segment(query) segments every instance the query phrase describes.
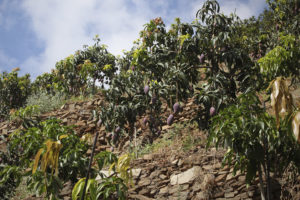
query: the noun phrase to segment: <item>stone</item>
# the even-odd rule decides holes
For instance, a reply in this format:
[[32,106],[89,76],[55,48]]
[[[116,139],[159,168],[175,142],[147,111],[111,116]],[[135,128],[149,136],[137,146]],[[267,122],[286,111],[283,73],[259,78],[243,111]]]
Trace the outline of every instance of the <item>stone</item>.
[[230,180],[235,177],[233,175],[232,173],[229,173],[226,178],[226,181]]
[[179,167],[183,165],[183,161],[184,160],[180,159],[177,164]]
[[159,192],[159,194],[164,194],[168,193],[169,188],[167,187],[169,186],[164,186],[166,187],[161,188]]
[[209,199],[209,195],[206,191],[202,191],[198,193],[197,194],[195,198],[197,200],[209,200],[210,198]]
[[150,154],[147,154],[143,156],[143,159],[146,160],[152,160],[153,158],[154,157]]
[[68,112],[64,114],[60,117],[63,119],[67,117],[70,113],[71,112]]
[[164,180],[165,178],[166,180],[167,176],[163,174],[161,174],[160,173],[159,178]]
[[170,188],[169,191],[170,194],[178,193],[179,191],[183,191],[188,189],[189,188],[189,184],[185,184],[183,185],[177,185]]
[[129,196],[133,199],[142,200],[155,200],[152,198],[150,198],[140,194],[136,194],[138,195],[131,195]]
[[145,195],[150,193],[150,189],[148,188],[144,188],[138,192],[140,195]]
[[246,181],[246,177],[244,176],[239,176],[238,180],[241,182],[245,182]]
[[154,179],[152,178],[158,177],[161,172],[159,170],[155,170],[157,171],[153,171],[150,175],[149,178]]
[[60,193],[61,196],[65,196],[70,195],[70,194],[72,190],[72,185],[71,181],[67,181],[69,182],[65,183],[63,188],[61,192]]
[[200,184],[196,182],[193,186],[193,188],[192,186],[193,192],[197,192],[201,190],[201,184]]
[[226,193],[233,192],[233,188],[229,188],[225,190]]
[[132,176],[135,177],[139,177],[141,173],[142,170],[140,169],[132,169]]
[[175,175],[173,174],[171,177],[171,181],[170,179],[171,185],[182,184],[188,183],[192,181],[199,176],[201,171],[201,167],[197,166],[194,167],[182,173]]
[[7,129],[2,129],[2,133],[3,135],[7,135],[8,133]]
[[152,189],[150,193],[152,195],[156,194],[158,190],[156,189]]
[[240,197],[242,199],[246,199],[248,196],[246,192],[242,193],[237,196]]
[[178,161],[178,159],[175,160],[171,162],[173,165],[177,165]]
[[175,198],[182,200],[187,200],[188,199],[189,191],[185,191],[181,192],[179,191],[176,195],[176,192],[173,197],[177,197]]
[[63,123],[67,123],[68,121],[67,117],[66,119],[65,117],[62,121]]
[[224,191],[219,191],[221,192],[214,193],[213,196],[215,198],[219,198],[224,197]]
[[79,121],[74,125],[79,126],[86,126],[86,123],[83,121]]
[[147,186],[151,184],[151,180],[147,178],[140,180],[138,184],[140,186]]
[[75,104],[69,104],[69,111],[70,109],[73,113],[75,110]]
[[208,171],[212,169],[212,165],[206,165],[202,166],[202,168]]
[[254,195],[254,191],[248,191],[248,195],[249,197],[253,197]]
[[218,176],[217,177],[215,180],[215,182],[219,182],[226,178],[227,174],[222,174]]
[[225,193],[224,197],[225,195],[225,198],[233,198],[235,196],[234,192],[229,192],[231,193]]

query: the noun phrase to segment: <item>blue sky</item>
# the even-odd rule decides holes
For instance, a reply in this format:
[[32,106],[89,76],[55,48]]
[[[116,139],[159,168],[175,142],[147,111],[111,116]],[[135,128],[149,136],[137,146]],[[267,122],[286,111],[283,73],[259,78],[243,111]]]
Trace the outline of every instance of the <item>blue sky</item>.
[[[143,25],[151,19],[158,17],[162,17],[167,26],[171,24],[176,16],[181,18],[183,22],[190,22],[194,20],[196,12],[202,5],[205,0],[153,0],[149,1],[145,0],[0,0],[0,71],[9,71],[16,67],[21,67],[21,74],[30,73],[33,78],[45,72],[49,72],[54,67],[56,62],[72,54],[86,44],[89,45],[93,44],[93,37],[98,34],[102,43],[107,45],[110,52],[116,55],[121,55],[123,49],[129,50],[132,46],[132,42],[138,38],[139,32],[143,29]],[[256,16],[260,13],[266,5],[265,0],[219,0],[221,7],[221,11],[227,14],[235,11],[242,18],[247,18],[251,16]]]

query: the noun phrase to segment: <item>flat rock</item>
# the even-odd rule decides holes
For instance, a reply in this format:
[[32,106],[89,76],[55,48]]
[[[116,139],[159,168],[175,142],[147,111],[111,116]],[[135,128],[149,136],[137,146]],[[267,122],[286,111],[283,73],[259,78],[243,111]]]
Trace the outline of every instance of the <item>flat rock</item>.
[[182,173],[176,175],[172,175],[171,178],[171,185],[182,184],[188,183],[192,181],[199,176],[201,171],[201,167],[197,166],[194,167]]
[[183,191],[188,189],[189,188],[189,184],[185,184],[183,185],[176,185],[170,188],[169,193],[172,194],[180,192],[178,191]]
[[135,177],[139,177],[141,173],[142,170],[140,169],[132,169],[132,176]]
[[138,195],[131,195],[129,196],[133,199],[142,200],[155,200],[152,198],[150,198],[140,194],[136,194]]
[[168,193],[169,189],[168,186],[164,186],[166,187],[161,188],[159,192],[159,194],[164,194]]
[[141,180],[140,180],[138,184],[140,186],[147,186],[151,184],[151,180],[146,178]]

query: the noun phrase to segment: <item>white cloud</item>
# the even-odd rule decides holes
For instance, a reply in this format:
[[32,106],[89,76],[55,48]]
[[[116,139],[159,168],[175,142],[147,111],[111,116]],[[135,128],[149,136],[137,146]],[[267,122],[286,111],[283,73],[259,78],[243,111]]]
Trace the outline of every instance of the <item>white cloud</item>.
[[49,71],[54,66],[57,61],[73,53],[78,49],[82,49],[82,45],[87,44],[92,44],[92,39],[96,34],[100,34],[101,42],[108,45],[112,53],[116,54],[120,54],[122,49],[129,49],[133,40],[138,39],[138,32],[142,29],[142,25],[147,21],[147,12],[143,13],[142,8],[135,9],[138,12],[131,12],[122,0],[107,1],[87,0],[66,0],[62,1],[58,0],[39,1],[31,0],[26,0],[23,5],[25,12],[30,16],[32,27],[38,39],[42,41],[45,46],[45,50],[40,55],[29,58],[22,66],[29,70],[33,65],[33,63],[39,63],[39,72]]
[[[220,7],[220,11],[227,15],[228,15],[235,12],[241,19],[245,19],[250,17],[253,16],[257,16],[263,9],[265,5],[265,0],[219,0]],[[203,4],[206,0],[198,0],[193,3],[194,4],[193,8],[193,13],[196,13],[198,9],[200,9]]]
[[[143,24],[147,23],[150,19],[161,16],[164,21],[173,22],[175,17],[180,17],[189,22],[195,18],[196,11],[202,6],[204,0],[197,0],[189,1],[183,0],[169,1],[151,0],[153,1],[141,0],[70,0],[45,0],[41,1],[31,0],[24,0],[22,6],[25,12],[31,20],[32,28],[37,37],[44,46],[44,51],[38,55],[30,57],[22,64],[22,68],[31,73],[34,71],[37,75],[47,71],[54,67],[56,62],[75,52],[76,50],[81,49],[83,44],[92,44],[92,38],[98,33],[102,43],[108,45],[108,48],[114,55],[121,54],[122,49],[129,50],[134,40],[138,38],[139,31],[143,29]],[[221,1],[222,9],[225,13],[232,12],[237,8],[237,13],[245,17],[255,14],[255,7],[263,0],[256,0],[243,3],[237,0]]]
[[16,67],[15,65],[17,64],[17,60],[14,58],[10,57],[7,55],[6,55],[4,51],[0,49],[0,72],[4,71],[4,69],[12,68]]
[[251,0],[247,1],[233,0],[224,0],[226,1],[221,1],[221,9],[225,14],[229,14],[235,11],[238,16],[242,19],[245,19],[254,16],[258,15],[263,9],[265,5],[266,4],[264,0]]

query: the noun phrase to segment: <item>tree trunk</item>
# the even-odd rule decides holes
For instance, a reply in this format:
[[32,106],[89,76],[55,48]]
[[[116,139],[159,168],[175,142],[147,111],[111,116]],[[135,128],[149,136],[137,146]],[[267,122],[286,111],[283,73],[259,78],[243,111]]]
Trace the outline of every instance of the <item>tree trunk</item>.
[[262,174],[261,166],[259,164],[259,176],[260,186],[261,198],[262,200],[266,200],[265,196],[264,185],[263,181]]

